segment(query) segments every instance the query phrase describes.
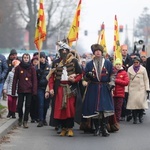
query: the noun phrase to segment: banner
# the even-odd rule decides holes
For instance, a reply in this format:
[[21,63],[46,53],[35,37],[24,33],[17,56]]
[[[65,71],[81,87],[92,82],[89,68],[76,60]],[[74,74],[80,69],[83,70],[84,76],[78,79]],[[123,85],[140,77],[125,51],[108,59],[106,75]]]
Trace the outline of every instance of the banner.
[[104,23],[102,23],[101,27],[100,36],[99,34],[98,44],[102,45],[104,49],[104,55],[108,54],[107,53],[107,50],[105,36],[105,27]]
[[113,48],[114,52],[114,60],[115,62],[116,58],[120,58],[120,60],[122,60],[121,47],[120,46],[119,33],[118,26],[117,17],[115,14],[114,28],[114,44]]
[[42,47],[43,42],[46,38],[46,28],[45,17],[44,13],[43,0],[40,0],[39,8],[38,13],[37,25],[36,27],[34,41],[36,48],[40,51]]
[[79,0],[79,3],[77,7],[76,12],[74,16],[74,18],[71,26],[69,32],[67,36],[68,44],[70,46],[72,46],[72,42],[77,41],[78,37],[79,27],[80,14],[81,4],[81,0]]

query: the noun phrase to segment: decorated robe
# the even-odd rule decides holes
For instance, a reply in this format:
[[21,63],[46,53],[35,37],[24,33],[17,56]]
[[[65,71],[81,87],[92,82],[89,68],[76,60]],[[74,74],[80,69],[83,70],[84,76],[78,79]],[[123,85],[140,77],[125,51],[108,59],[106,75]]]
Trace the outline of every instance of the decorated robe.
[[[67,92],[71,91],[76,88],[78,82],[81,80],[82,76],[82,71],[80,66],[78,63],[77,59],[75,59],[71,54],[70,57],[69,55],[65,64],[63,64],[61,59],[60,58],[54,61],[53,63],[52,70],[53,70],[51,76],[50,74],[49,83],[49,90],[54,89],[53,106],[53,118],[56,119],[61,119],[74,118],[75,114],[76,104],[76,96],[72,94],[70,95],[67,94]],[[68,78],[70,75],[74,75],[75,81],[76,82],[72,83],[68,80]],[[52,123],[50,123],[51,126],[55,125]]]
[[111,77],[113,69],[112,63],[110,61],[103,58],[102,57],[102,61],[100,74],[97,72],[99,72],[93,59],[91,61],[87,63],[85,70],[85,75],[89,73],[90,72],[92,72],[93,76],[94,77],[89,78],[88,83],[88,85],[86,91],[85,96],[83,99],[83,111],[82,113],[84,118],[88,118],[93,117],[99,115],[99,112],[104,112],[104,115],[108,114],[107,115],[107,116],[112,115],[114,112],[114,108],[112,96],[110,90],[110,85]]

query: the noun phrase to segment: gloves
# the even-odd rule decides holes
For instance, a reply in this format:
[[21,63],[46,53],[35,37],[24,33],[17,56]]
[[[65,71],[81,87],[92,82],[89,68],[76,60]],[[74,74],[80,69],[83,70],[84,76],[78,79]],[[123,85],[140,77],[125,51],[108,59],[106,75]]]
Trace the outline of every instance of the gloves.
[[115,86],[113,85],[109,85],[109,91],[111,92]]
[[88,72],[86,75],[87,78],[93,78],[93,73],[92,72]]
[[150,91],[147,90],[146,93],[147,91],[147,99],[149,99],[149,95]]

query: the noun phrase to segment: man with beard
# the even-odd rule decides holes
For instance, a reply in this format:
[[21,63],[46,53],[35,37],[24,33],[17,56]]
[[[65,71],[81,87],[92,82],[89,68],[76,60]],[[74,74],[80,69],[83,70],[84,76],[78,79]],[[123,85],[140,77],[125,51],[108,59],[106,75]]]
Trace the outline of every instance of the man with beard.
[[[30,55],[26,53],[22,55],[22,61],[15,69],[14,77],[13,79],[12,92],[12,96],[15,96],[15,93],[17,89],[18,97],[18,112],[19,116],[18,125],[21,126],[23,120],[23,126],[24,128],[28,128],[27,121],[28,123],[28,117],[30,110],[30,105],[32,97],[32,95],[36,95],[37,93],[37,80],[36,71],[32,64],[31,65],[30,59]],[[23,114],[23,109],[24,99],[25,101],[25,110]]]
[[101,45],[97,44],[92,44],[91,49],[94,55],[93,60],[89,61],[86,65],[84,77],[84,79],[88,82],[86,91],[85,95],[83,99],[83,118],[90,118],[92,119],[95,126],[95,131],[94,135],[97,136],[101,134],[105,137],[109,136],[109,134],[107,130],[108,118],[108,117],[113,115],[114,113],[114,107],[111,92],[115,84],[113,79],[111,75],[112,75],[113,67],[111,62],[103,57],[103,48]]
[[[72,53],[70,53],[70,49],[68,45],[64,43],[63,43],[60,48],[59,50],[60,58],[55,60],[52,65],[52,69],[50,74],[49,83],[50,94],[53,98],[52,110],[51,115],[56,122],[57,119],[57,123],[62,125],[62,130],[60,134],[58,135],[62,136],[65,136],[72,137],[74,134],[72,129],[74,125],[75,107],[76,101],[75,88],[78,82],[81,80],[82,76],[82,71],[77,59],[74,57]],[[55,124],[51,124],[51,121],[50,124],[52,126]]]

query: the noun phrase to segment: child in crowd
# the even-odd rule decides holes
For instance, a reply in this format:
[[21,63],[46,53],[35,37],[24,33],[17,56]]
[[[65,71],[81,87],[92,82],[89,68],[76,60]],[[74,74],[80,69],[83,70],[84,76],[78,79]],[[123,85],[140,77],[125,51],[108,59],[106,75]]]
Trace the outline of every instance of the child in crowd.
[[13,60],[12,63],[13,67],[14,66],[10,72],[9,73],[5,81],[3,89],[3,92],[7,94],[8,106],[8,113],[7,118],[13,117],[11,118],[16,118],[15,114],[16,110],[16,106],[17,98],[18,97],[17,93],[14,95],[12,95],[12,87],[13,79],[15,70],[15,66],[16,68],[20,63],[20,61],[18,60]]
[[123,69],[122,64],[122,62],[120,58],[117,58],[114,63],[113,74],[114,72],[115,82],[115,87],[114,87],[112,92],[113,96],[114,104],[115,113],[114,115],[109,117],[109,123],[107,128],[109,132],[114,132],[119,130],[119,123],[121,115],[123,102],[125,95],[125,86],[127,86],[129,82],[129,80],[127,72]]
[[113,97],[114,101],[115,113],[117,121],[118,122],[119,122],[121,115],[123,100],[125,96],[125,86],[127,86],[129,82],[129,78],[127,72],[123,69],[122,64],[122,62],[118,57],[115,61],[114,66],[115,64],[114,68],[114,72],[116,75],[115,84],[115,88],[113,90]]

